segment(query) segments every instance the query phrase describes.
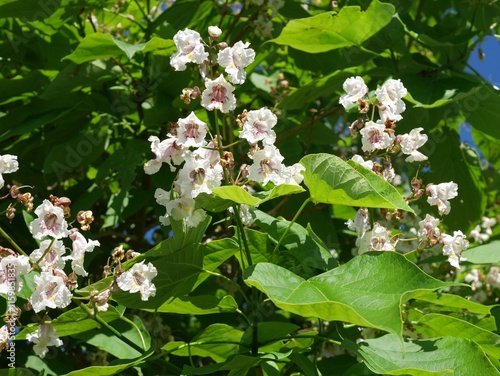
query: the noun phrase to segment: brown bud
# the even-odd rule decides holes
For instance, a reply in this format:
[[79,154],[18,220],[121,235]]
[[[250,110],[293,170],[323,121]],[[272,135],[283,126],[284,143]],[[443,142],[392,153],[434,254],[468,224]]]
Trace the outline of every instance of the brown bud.
[[358,108],[359,112],[364,114],[368,112],[370,107],[367,101],[366,101],[362,99],[358,99],[357,104],[358,102]]
[[125,255],[127,261],[139,256],[140,254],[140,253],[135,251],[131,249],[132,250],[128,250]]
[[70,209],[71,201],[70,199],[66,197],[62,197],[60,198],[56,196],[52,195],[49,196],[50,200],[54,206],[59,207],[63,210],[64,214],[64,218],[68,218],[70,215]]
[[9,248],[5,248],[0,246],[0,258],[6,257],[9,256],[15,256],[16,254],[13,250]]
[[116,263],[118,263],[123,260],[124,256],[125,256],[125,252],[122,245],[119,246],[114,248],[113,255],[112,253],[113,261]]
[[222,157],[220,161],[221,165],[229,170],[232,170],[234,167],[234,158],[232,153],[228,151],[224,151]]
[[79,211],[77,215],[77,220],[78,222],[81,226],[82,231],[86,231],[90,229],[90,225],[94,220],[93,214],[92,211],[88,210],[86,211]]
[[246,123],[248,115],[248,114],[247,110],[244,110],[239,116],[238,114],[236,121],[239,126],[239,127],[243,127],[244,123]]

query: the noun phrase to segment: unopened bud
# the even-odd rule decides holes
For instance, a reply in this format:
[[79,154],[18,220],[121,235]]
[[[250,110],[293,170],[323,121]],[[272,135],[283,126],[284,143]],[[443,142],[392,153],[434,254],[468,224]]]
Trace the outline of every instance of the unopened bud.
[[226,42],[222,42],[217,44],[217,48],[222,51],[223,50],[227,48],[228,48],[228,44]]
[[14,207],[9,207],[6,211],[6,216],[9,221],[11,221],[15,218],[16,212],[16,208]]
[[239,127],[243,127],[244,123],[246,123],[248,115],[248,114],[247,110],[244,110],[239,116],[238,114],[236,121],[239,126]]
[[125,255],[125,256],[127,260],[127,261],[139,256],[140,254],[140,253],[133,250],[128,250]]
[[222,30],[217,26],[209,26],[208,28],[208,32],[211,40],[214,41],[216,41],[220,36],[222,32]]

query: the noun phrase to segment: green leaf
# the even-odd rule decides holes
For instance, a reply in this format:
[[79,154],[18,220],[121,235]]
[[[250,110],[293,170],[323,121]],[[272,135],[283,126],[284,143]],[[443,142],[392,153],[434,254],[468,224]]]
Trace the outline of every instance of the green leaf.
[[[278,348],[275,350],[278,350],[285,345],[282,341],[288,341],[287,337],[291,333],[296,331],[301,328],[294,324],[286,322],[260,322],[257,327],[257,338],[259,347],[269,345],[275,342],[279,342]],[[241,340],[249,349],[253,342],[253,327],[248,327]],[[264,348],[260,350],[261,352],[270,351]]]
[[[73,336],[110,354],[120,359],[129,359],[134,358],[140,355],[138,351],[130,346],[105,328],[96,328],[96,329],[77,334]],[[151,339],[148,332],[144,327],[142,320],[137,316],[133,315],[129,315],[126,321],[122,320],[117,320],[110,324],[119,332],[127,338],[145,350],[149,348],[151,344]]]
[[205,296],[192,296],[173,298],[157,308],[156,312],[172,313],[183,314],[200,315],[227,312],[235,312],[238,307],[237,303],[232,296],[228,295],[221,298],[220,299],[214,296],[207,295]]
[[80,64],[89,61],[114,57],[118,57],[124,54],[129,60],[133,58],[134,54],[139,51],[146,52],[162,49],[167,49],[174,46],[173,41],[169,41],[158,37],[154,37],[146,43],[142,43],[133,45],[119,40],[115,38],[110,34],[104,33],[87,34],[74,51],[69,55],[65,56],[62,60],[69,60],[77,64]]
[[[283,240],[282,245],[294,258],[299,264],[306,276],[313,276],[317,274],[317,270],[326,271],[334,268],[339,265],[330,253],[318,239],[310,227],[306,228],[297,223],[294,223]],[[252,210],[252,217],[255,224],[262,228],[276,244],[290,225],[290,221],[275,218],[259,210]],[[258,261],[271,261],[269,259]],[[295,263],[287,266],[293,267]],[[289,260],[288,256],[283,259]]]
[[201,333],[192,339],[191,343],[179,342],[168,342],[162,349],[178,356],[190,356],[194,355],[211,358],[217,362],[223,362],[230,356],[238,353],[244,332],[225,324],[212,324]]
[[462,254],[467,260],[467,262],[474,264],[500,264],[500,240],[494,240],[492,242],[469,249],[463,252]]
[[108,376],[120,374],[127,369],[143,363],[146,358],[150,357],[154,353],[155,349],[151,348],[146,352],[142,355],[134,359],[116,360],[110,364],[105,366],[93,366],[85,368],[68,373],[62,376]]
[[435,314],[428,314],[422,317],[415,326],[416,332],[424,335],[424,338],[430,338],[442,336],[450,336],[460,338],[465,338],[475,342],[482,348],[485,353],[497,359],[500,359],[500,336],[470,323],[451,316],[433,313]]
[[312,199],[317,202],[353,206],[398,209],[414,212],[407,204],[395,187],[376,174],[353,161],[345,162],[341,158],[328,154],[312,154],[304,157],[300,162],[305,167],[304,176],[304,184],[308,187]]
[[327,272],[306,280],[283,268],[273,264],[262,263],[249,267],[244,273],[245,283],[262,291],[281,309],[306,317],[317,317],[330,321],[335,320],[344,321],[363,326],[377,328],[400,335],[402,331],[401,306],[402,301],[410,299],[413,293],[420,290],[433,290],[452,285],[437,280],[427,275],[403,256],[393,252],[370,252],[356,257],[347,263]]
[[448,294],[440,292],[428,291],[420,291],[414,293],[412,297],[417,300],[443,306],[443,310],[447,311],[451,308],[458,310],[456,311],[464,312],[464,311],[472,313],[480,314],[489,315],[491,310],[493,306],[489,306],[483,305],[478,303],[464,298],[458,295]]
[[466,376],[471,375],[500,375],[499,371],[492,365],[479,346],[467,339],[450,337],[442,337],[437,339],[404,341],[404,348],[402,348],[400,339],[392,333],[376,339],[368,339],[356,344],[346,339],[341,345],[361,357],[370,370],[378,374],[397,375],[440,375],[449,374]]
[[300,186],[287,184],[283,184],[274,187],[270,190],[256,193],[252,195],[243,188],[239,186],[225,186],[214,188],[212,190],[212,195],[204,195],[196,200],[200,206],[207,210],[215,212],[222,211],[235,204],[244,204],[252,207],[261,205],[263,203],[276,198],[293,194],[304,192],[304,189]]
[[296,49],[312,53],[324,52],[330,50],[352,46],[359,46],[365,41],[374,35],[390,22],[395,12],[394,6],[387,3],[382,3],[377,0],[373,0],[367,10],[362,12],[360,6],[343,6],[339,13],[331,12],[321,13],[315,16],[307,18],[295,20],[288,22],[279,37],[271,41],[276,43],[290,46]]
[[500,105],[500,92],[489,87],[483,85],[476,88],[471,95],[459,102],[464,116],[471,125],[487,135],[496,139],[500,139],[500,130],[498,126],[500,122],[500,115],[497,110]]

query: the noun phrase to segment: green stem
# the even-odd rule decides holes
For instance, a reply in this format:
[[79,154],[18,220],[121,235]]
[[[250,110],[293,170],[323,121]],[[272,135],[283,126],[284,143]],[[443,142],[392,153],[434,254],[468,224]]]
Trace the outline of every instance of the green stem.
[[19,254],[26,256],[28,256],[6,232],[0,227],[0,235],[4,237],[13,247]]
[[51,242],[44,252],[42,256],[39,258],[35,264],[34,268],[38,268],[39,264],[45,257],[49,252],[55,241],[55,238],[53,238]]
[[301,206],[292,220],[279,240],[276,246],[272,252],[271,256],[273,256],[277,250],[278,250],[285,238],[293,224],[294,224],[301,213],[309,202],[313,202],[311,197],[308,197]]
[[97,314],[83,303],[77,300],[73,300],[74,304],[75,303],[82,309],[95,321],[106,328],[110,331],[116,336],[124,342],[142,355],[143,355],[145,350],[141,348],[135,343],[133,342],[105,321]]

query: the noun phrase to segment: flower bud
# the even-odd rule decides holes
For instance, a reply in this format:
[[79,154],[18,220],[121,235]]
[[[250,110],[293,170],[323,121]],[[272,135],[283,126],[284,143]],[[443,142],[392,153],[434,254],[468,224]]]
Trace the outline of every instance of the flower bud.
[[222,30],[217,26],[209,26],[208,28],[208,32],[211,40],[214,41],[216,41],[220,36],[222,32]]

